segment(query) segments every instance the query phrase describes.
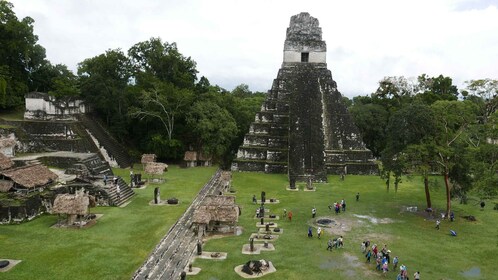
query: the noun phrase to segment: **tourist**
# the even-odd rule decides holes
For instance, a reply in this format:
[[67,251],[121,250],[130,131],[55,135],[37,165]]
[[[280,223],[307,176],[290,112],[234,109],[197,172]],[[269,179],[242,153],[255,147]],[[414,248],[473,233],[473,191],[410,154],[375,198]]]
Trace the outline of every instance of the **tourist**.
[[342,248],[344,245],[343,240],[343,236],[340,236],[337,240],[337,246]]
[[366,247],[365,242],[362,242],[361,247],[362,254],[363,253],[365,253],[366,249]]
[[373,244],[372,247],[372,251],[375,256],[377,256],[378,252],[378,249],[376,244]]
[[327,250],[328,250],[332,251],[333,245],[332,241],[330,238],[327,243]]
[[365,256],[366,258],[366,262],[370,263],[371,261],[371,259],[372,253],[370,249],[368,249],[368,251]]
[[312,211],[312,218],[315,218],[316,214],[316,209],[317,208],[313,207],[311,213]]
[[120,200],[120,187],[117,183],[116,185],[116,191],[118,200]]
[[320,239],[322,230],[321,227],[318,227],[317,232],[318,239]]
[[292,215],[293,217],[292,211],[289,211],[288,213],[288,217],[289,221],[292,221]]
[[414,273],[414,279],[416,280],[420,280],[420,271],[419,273],[418,271]]
[[382,266],[382,270],[384,275],[388,272],[388,264],[386,263],[385,262]]
[[256,211],[256,217],[259,218],[260,214],[260,208],[257,208]]
[[312,233],[312,229],[310,226],[308,229],[308,236],[310,239],[313,235]]
[[385,244],[381,251],[382,255],[383,258],[387,253],[387,245]]
[[334,205],[335,205],[335,212],[336,214],[340,213],[340,208],[339,203],[336,202]]
[[283,212],[283,217],[285,218],[287,215],[287,211],[284,207]]
[[453,210],[452,212],[451,210],[450,217],[450,221],[453,222],[455,217],[454,214]]
[[106,185],[107,181],[107,175],[105,174],[104,173],[103,178],[104,185]]
[[366,239],[365,244],[366,249],[368,249],[370,246],[370,242],[371,241],[367,240]]
[[397,267],[399,260],[397,256],[396,255],[393,259],[393,271],[395,271]]
[[381,262],[382,260],[380,256],[377,256],[376,261],[376,270],[380,271],[381,269]]
[[344,212],[346,211],[346,203],[344,199],[342,199],[341,204],[343,213]]
[[356,195],[356,201],[359,201],[360,193],[359,195],[359,191]]
[[402,279],[407,279],[407,269],[405,265],[403,263],[400,267],[400,272]]
[[253,204],[257,204],[257,199],[255,195],[253,195],[252,202],[253,200]]
[[436,220],[436,227],[435,227],[438,231],[440,228],[440,220],[438,220],[440,219]]

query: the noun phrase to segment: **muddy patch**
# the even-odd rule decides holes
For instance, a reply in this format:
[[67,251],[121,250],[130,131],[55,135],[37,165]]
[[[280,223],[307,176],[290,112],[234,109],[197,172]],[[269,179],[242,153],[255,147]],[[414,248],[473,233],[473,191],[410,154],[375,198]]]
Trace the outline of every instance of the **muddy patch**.
[[471,278],[476,278],[481,276],[481,271],[479,267],[472,267],[472,268],[466,271],[461,272],[461,273],[464,277]]
[[348,265],[355,268],[361,266],[362,264],[356,256],[345,253],[344,256],[346,261]]
[[325,270],[338,270],[342,274],[346,276],[351,279],[356,279],[363,278],[357,274],[363,274],[363,276],[368,277],[372,276],[371,271],[359,260],[357,256],[344,252],[339,259],[336,258],[332,259],[328,259],[320,264],[318,268]]
[[361,215],[353,214],[353,216],[354,216],[361,219],[366,220],[373,224],[385,224],[394,223],[394,220],[389,218],[378,218],[366,215]]
[[327,260],[327,261],[320,264],[320,269],[325,269],[323,270],[332,269],[336,269],[342,266],[341,265],[339,262],[332,260]]
[[[313,226],[319,226],[323,228],[323,230],[331,234],[332,235],[343,235],[347,232],[351,231],[351,229],[355,222],[348,219],[337,218],[327,217],[318,217],[315,221],[311,222],[312,227]],[[323,224],[323,222],[328,223],[327,225]],[[318,221],[322,221],[319,224]]]

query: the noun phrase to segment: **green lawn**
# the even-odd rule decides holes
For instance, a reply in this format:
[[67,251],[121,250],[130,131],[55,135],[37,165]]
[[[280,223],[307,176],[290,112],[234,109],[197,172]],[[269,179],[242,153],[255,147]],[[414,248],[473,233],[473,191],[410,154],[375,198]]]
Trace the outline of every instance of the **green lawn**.
[[[233,184],[242,213],[238,222],[243,228],[243,235],[208,240],[204,246],[205,251],[228,252],[228,259],[220,261],[199,259],[194,261],[194,266],[203,269],[197,276],[188,276],[188,279],[209,280],[242,279],[233,271],[234,267],[253,259],[266,259],[273,262],[278,271],[262,279],[395,279],[395,273],[390,271],[387,278],[376,272],[373,264],[366,264],[359,248],[362,240],[369,239],[380,246],[387,244],[392,253],[400,258],[400,263],[407,265],[411,280],[415,270],[420,270],[423,279],[493,279],[498,245],[498,211],[493,210],[491,200],[482,212],[474,202],[467,205],[453,204],[457,220],[452,223],[444,220],[439,231],[434,228],[435,221],[426,221],[422,215],[402,211],[404,206],[416,206],[420,209],[424,208],[425,198],[422,182],[416,177],[410,180],[404,179],[397,194],[393,190],[387,194],[383,180],[373,176],[347,176],[345,181],[340,181],[338,176],[330,176],[328,184],[316,184],[317,192],[292,192],[284,190],[287,184],[286,175],[271,175],[256,173],[233,173]],[[132,202],[124,208],[100,207],[91,212],[105,214],[93,227],[80,230],[50,229],[57,217],[47,215],[21,225],[0,226],[0,257],[23,260],[12,271],[0,274],[0,279],[128,279],[141,264],[164,234],[188,206],[197,192],[214,173],[215,168],[180,169],[171,166],[165,176],[168,180],[160,186],[163,199],[174,196],[180,199],[181,206],[149,206],[155,185],[150,185],[144,190],[137,190]],[[256,207],[251,200],[254,193],[259,198],[261,191],[266,191],[266,198],[279,198],[280,204],[267,204],[271,212],[282,216],[283,209],[292,210],[294,214],[292,222],[285,220],[276,221],[284,230],[280,238],[274,241],[276,250],[250,256],[241,254],[242,245],[247,243],[251,233],[256,231],[257,220],[253,218]],[[344,234],[345,248],[332,252],[326,251],[326,241],[332,236],[327,232],[320,240],[315,237],[311,240],[306,236],[308,224],[312,222],[311,209],[314,205],[317,209],[317,217],[329,216],[351,226]],[[327,205],[344,198],[347,202],[347,212],[338,215],[328,210]],[[434,208],[444,208],[444,187],[432,191]],[[393,219],[393,223],[377,224],[358,218],[354,214]],[[479,267],[479,276],[466,278],[462,273]],[[463,215],[474,215],[478,222],[469,222],[463,219]],[[114,170],[126,179],[130,171]],[[450,237],[449,232],[450,228],[458,232],[458,237]],[[353,196],[360,191],[360,201],[356,202]]]
[[1,112],[0,113],[0,119],[9,120],[23,120],[24,118],[24,114],[25,108],[23,107],[18,108],[13,110],[5,110]]
[[[498,237],[498,211],[492,210],[491,201],[483,212],[474,203],[467,205],[453,204],[456,218],[456,222],[443,221],[438,232],[434,227],[436,222],[425,220],[423,215],[402,211],[403,206],[418,206],[418,209],[424,209],[425,198],[422,181],[418,177],[404,180],[397,194],[392,190],[387,194],[384,182],[377,177],[371,176],[349,176],[342,183],[337,176],[330,176],[328,184],[317,184],[317,192],[291,192],[285,190],[287,176],[244,173],[233,173],[233,184],[237,191],[237,203],[242,207],[242,215],[239,221],[245,230],[241,236],[210,240],[206,244],[204,250],[211,251],[228,252],[228,258],[223,261],[217,261],[201,259],[195,260],[194,265],[202,269],[200,274],[189,279],[241,279],[232,269],[252,259],[264,259],[272,261],[278,271],[264,278],[271,279],[386,279],[381,273],[376,272],[374,264],[365,264],[365,259],[360,249],[361,242],[366,239],[381,246],[386,243],[393,256],[398,256],[401,264],[406,264],[411,280],[416,270],[420,271],[423,279],[492,279],[497,261]],[[247,243],[251,233],[255,232],[257,220],[252,217],[257,206],[250,203],[253,193],[259,198],[261,191],[266,191],[266,198],[274,197],[280,199],[280,204],[267,205],[273,213],[282,215],[284,208],[293,211],[293,221],[279,220],[278,224],[283,228],[283,235],[274,242],[276,250],[263,252],[259,255],[245,255],[241,253],[242,245]],[[312,223],[311,210],[314,205],[317,209],[317,217],[329,216],[337,220],[351,225],[351,230],[344,233],[345,248],[331,252],[326,250],[326,243],[331,234],[327,232],[320,240],[314,236],[312,240],[307,237],[307,226]],[[445,207],[443,185],[432,192],[433,207],[440,209]],[[344,198],[347,203],[347,211],[338,215],[328,210],[328,205]],[[394,223],[378,224],[358,218],[353,214],[392,219]],[[480,268],[479,277],[467,278],[461,274],[473,268]],[[478,222],[469,222],[460,217],[467,215],[475,215]],[[450,237],[449,228],[459,233],[457,237]],[[390,270],[387,278],[395,279],[396,274]],[[360,202],[355,201],[356,192],[360,192]]]
[[[18,259],[23,261],[8,272],[0,272],[0,279],[121,279],[130,279],[137,268],[142,264],[154,247],[185,210],[200,189],[215,172],[216,168],[179,169],[173,165],[165,175],[166,181],[159,185],[150,184],[145,190],[135,190],[136,194],[129,205],[123,208],[115,207],[102,207],[92,208],[90,212],[104,214],[93,227],[82,229],[58,229],[50,227],[58,221],[56,215],[44,215],[32,221],[19,225],[0,225],[0,258]],[[149,206],[149,202],[153,199],[153,191],[158,185],[161,189],[162,200],[173,196],[180,200],[180,206]],[[129,170],[114,170],[119,175],[129,179]]]

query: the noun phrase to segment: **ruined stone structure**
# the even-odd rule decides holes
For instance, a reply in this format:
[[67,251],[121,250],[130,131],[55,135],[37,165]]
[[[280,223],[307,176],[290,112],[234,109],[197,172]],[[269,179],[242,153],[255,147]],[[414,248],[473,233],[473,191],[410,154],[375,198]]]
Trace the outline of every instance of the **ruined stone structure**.
[[30,92],[25,95],[25,104],[26,108],[24,116],[25,119],[46,120],[75,120],[75,116],[81,114],[88,112],[88,108],[82,100],[75,99],[64,102],[59,101],[54,97],[46,93],[38,92]]
[[363,142],[356,126],[342,101],[342,97],[326,63],[326,43],[322,39],[322,32],[317,19],[313,18],[307,13],[301,13],[291,18],[284,46],[284,53],[282,66],[268,93],[260,111],[256,116],[232,166],[232,170],[247,171],[257,171],[269,173],[288,173],[290,180],[306,181],[311,178],[315,181],[327,181],[326,174],[371,174],[377,172],[377,167],[373,160],[372,155]]

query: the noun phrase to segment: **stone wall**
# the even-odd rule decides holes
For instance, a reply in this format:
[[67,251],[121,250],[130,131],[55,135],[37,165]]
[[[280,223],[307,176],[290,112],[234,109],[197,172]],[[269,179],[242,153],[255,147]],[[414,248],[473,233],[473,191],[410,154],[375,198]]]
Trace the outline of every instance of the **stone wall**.
[[5,123],[17,128],[16,129],[17,144],[16,148],[18,152],[27,153],[36,153],[52,151],[56,151],[89,152],[98,152],[97,148],[93,143],[79,122],[69,121],[65,122],[61,121],[57,122],[39,121],[11,121]]

